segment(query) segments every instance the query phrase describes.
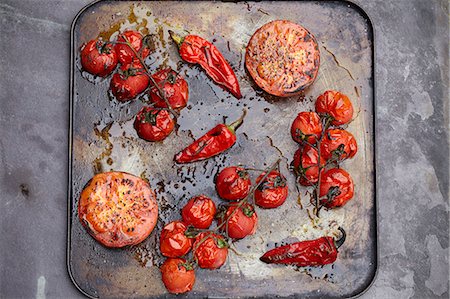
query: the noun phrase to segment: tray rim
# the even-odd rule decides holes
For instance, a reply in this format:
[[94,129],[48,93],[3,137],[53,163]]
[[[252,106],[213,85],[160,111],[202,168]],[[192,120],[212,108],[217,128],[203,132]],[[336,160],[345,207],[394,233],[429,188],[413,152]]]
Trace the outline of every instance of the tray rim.
[[[367,292],[372,286],[378,276],[379,270],[378,262],[379,258],[378,225],[378,212],[377,173],[376,169],[377,153],[377,139],[376,128],[377,123],[376,114],[377,110],[376,95],[376,52],[376,44],[377,36],[372,18],[362,7],[350,0],[296,0],[299,2],[341,2],[347,5],[361,15],[367,22],[371,35],[372,44],[371,49],[372,69],[371,73],[372,79],[372,110],[373,108],[372,120],[373,150],[373,172],[374,178],[373,182],[374,190],[374,218],[375,224],[373,230],[375,248],[374,259],[374,265],[369,277],[368,282],[357,289],[355,294],[348,298],[358,298]],[[75,16],[71,24],[70,35],[70,74],[69,97],[69,112],[68,141],[68,170],[67,193],[67,227],[66,262],[67,272],[72,283],[80,293],[89,298],[95,299],[99,298],[87,293],[78,283],[73,275],[70,261],[71,251],[71,235],[73,196],[72,191],[72,171],[73,149],[73,122],[74,75],[75,71],[74,64],[74,56],[76,52],[74,38],[74,31],[80,16],[84,14],[87,10],[101,2],[112,1],[122,1],[120,0],[95,0],[83,7]],[[244,0],[221,0],[220,2],[241,2]],[[177,1],[175,0],[143,0],[147,2],[158,1]],[[198,1],[208,1],[206,0],[195,0]],[[131,2],[136,0],[127,0]]]

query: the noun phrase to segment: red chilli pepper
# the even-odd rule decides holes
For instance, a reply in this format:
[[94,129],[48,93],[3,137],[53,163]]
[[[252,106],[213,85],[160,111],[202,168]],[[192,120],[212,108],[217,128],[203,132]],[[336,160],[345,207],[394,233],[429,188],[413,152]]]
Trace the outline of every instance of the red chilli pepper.
[[336,261],[338,253],[337,249],[344,243],[346,235],[343,229],[339,228],[342,234],[341,239],[335,240],[329,236],[319,238],[319,239],[303,241],[290,244],[273,249],[265,253],[260,259],[262,261],[266,263],[281,264],[291,264],[303,267],[308,266],[319,266],[333,263]]
[[234,72],[229,64],[217,48],[216,46],[201,37],[194,35],[189,35],[182,37],[169,30],[170,35],[177,45],[179,49],[179,53],[182,59],[189,63],[199,64],[214,81],[228,90],[239,100],[242,96],[240,90],[239,83]]
[[241,117],[230,125],[220,124],[212,129],[176,155],[174,160],[179,164],[193,162],[203,160],[219,154],[232,147],[236,141],[236,136],[235,132],[238,127],[242,125],[246,113],[245,109]]

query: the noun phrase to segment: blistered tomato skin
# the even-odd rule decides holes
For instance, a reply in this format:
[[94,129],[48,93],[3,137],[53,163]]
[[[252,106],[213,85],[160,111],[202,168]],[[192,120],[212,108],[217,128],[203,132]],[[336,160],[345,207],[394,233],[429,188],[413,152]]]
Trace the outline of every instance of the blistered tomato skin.
[[191,266],[187,264],[185,259],[177,258],[168,258],[163,264],[160,268],[163,283],[168,291],[173,294],[180,294],[185,293],[191,291],[195,283],[195,273]]
[[143,44],[143,38],[142,34],[137,31],[129,30],[131,31],[126,31],[118,36],[117,41],[118,43],[114,46],[117,53],[119,62],[123,65],[124,64],[130,64],[132,61],[137,59],[137,58],[133,51],[127,44],[122,44],[128,41],[136,52],[144,59],[150,54],[150,50]]
[[199,267],[206,269],[217,269],[221,267],[226,261],[228,253],[228,245],[221,235],[216,234],[207,232],[205,232],[198,235],[195,242],[193,246],[194,250],[194,256],[196,260]]
[[142,66],[139,62],[135,60],[132,64],[126,64],[122,65],[118,72],[115,73],[112,78],[110,84],[110,88],[113,94],[119,101],[124,102],[131,100],[141,93],[148,87],[149,83],[149,79]]
[[319,197],[322,198],[320,203],[327,208],[332,209],[330,208],[340,207],[346,204],[349,200],[353,198],[354,192],[354,186],[353,181],[348,172],[340,168],[334,168],[326,171],[321,174],[321,178],[320,193]]
[[190,199],[187,204],[183,207],[182,212],[182,217],[185,224],[194,226],[195,228],[204,229],[209,228],[213,220],[216,213],[216,207],[213,201],[209,198],[203,195],[199,195]]
[[[304,145],[306,146],[301,147],[295,152],[293,161],[292,165],[295,173],[298,178],[300,184],[304,186],[310,186],[318,182],[319,174],[319,160],[318,151],[314,148],[308,145]],[[320,163],[321,168],[325,163],[325,159],[321,156]]]
[[[288,195],[288,186],[286,180],[286,178],[277,171],[273,170],[269,174],[266,178],[263,183],[261,183],[254,193],[255,203],[259,206],[263,208],[276,208],[284,203]],[[258,184],[266,173],[262,173],[257,179],[256,183]]]
[[150,107],[143,107],[138,113],[135,118],[134,124],[134,128],[136,131],[138,136],[144,140],[153,142],[157,141],[161,141],[168,137],[173,130],[175,126],[175,122],[172,116],[169,111],[165,110],[157,109]]
[[314,144],[320,136],[322,132],[322,125],[320,117],[317,113],[313,112],[300,112],[294,120],[291,126],[291,135],[294,141],[300,144],[304,143],[306,141],[310,143],[310,144]]
[[187,228],[185,224],[179,221],[173,221],[165,226],[161,232],[160,241],[160,250],[163,255],[167,257],[182,257],[190,251],[192,246],[193,240],[185,235]]
[[345,95],[337,91],[332,90],[328,90],[318,97],[315,105],[317,113],[330,115],[334,119],[331,123],[332,125],[337,126],[345,124],[350,122],[353,116],[353,107],[351,102],[349,98]]
[[221,198],[226,200],[233,201],[239,200],[245,198],[249,193],[251,185],[251,181],[248,172],[244,168],[240,167],[232,166],[224,169],[220,172],[216,178],[216,190],[218,194]]
[[116,67],[118,63],[118,57],[116,53],[115,49],[112,44],[108,42],[104,42],[100,40],[91,40],[81,48],[81,64],[83,69],[89,73],[96,76],[105,77],[111,74]]
[[220,229],[226,233],[228,229],[228,237],[235,239],[241,239],[247,236],[255,233],[257,225],[258,219],[256,212],[253,206],[247,203],[239,207],[233,205],[229,206],[223,218],[219,220],[219,226],[224,220],[228,219],[228,223],[222,226]]
[[[188,85],[185,79],[170,68],[166,68],[159,71],[152,75],[153,78],[156,83],[164,93],[167,100],[170,104],[173,109],[181,109],[187,106],[188,99],[189,93],[188,89]],[[156,86],[152,86],[150,90],[150,94],[151,100],[154,103],[155,107],[166,108],[167,106],[166,102],[160,97],[159,92]]]
[[326,160],[333,159],[339,161],[354,157],[358,149],[355,137],[349,132],[345,130],[339,129],[329,129],[325,131],[323,139],[321,143],[321,154]]

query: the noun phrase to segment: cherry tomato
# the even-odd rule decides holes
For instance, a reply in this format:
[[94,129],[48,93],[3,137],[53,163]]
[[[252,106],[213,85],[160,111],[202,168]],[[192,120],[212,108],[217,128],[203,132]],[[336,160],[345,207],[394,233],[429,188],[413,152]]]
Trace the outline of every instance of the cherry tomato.
[[170,293],[177,294],[183,293],[191,291],[194,285],[195,281],[195,273],[192,266],[184,259],[178,258],[169,258],[161,265],[160,269],[162,277],[162,280],[166,288]]
[[163,255],[167,257],[180,257],[188,253],[191,249],[193,241],[192,239],[187,237],[185,233],[187,229],[186,225],[179,221],[173,221],[165,226],[161,232],[160,241],[160,250]]
[[99,40],[91,40],[86,44],[82,46],[81,51],[81,64],[83,69],[93,75],[104,77],[108,76],[116,68],[118,61],[118,56],[113,46],[110,42],[106,42]]
[[[316,149],[308,145],[305,145],[296,151],[294,155],[293,166],[294,172],[299,179],[300,184],[305,186],[309,186],[317,183],[319,175],[319,164],[318,153]],[[325,160],[322,156],[320,160],[320,164],[322,167],[325,163]]]
[[134,98],[141,93],[147,88],[149,83],[149,79],[142,67],[142,65],[137,61],[135,61],[131,64],[126,64],[122,65],[118,72],[114,74],[111,80],[110,87],[113,94],[118,100],[124,102],[130,100]]
[[323,94],[318,97],[315,105],[317,113],[327,114],[333,117],[331,124],[337,126],[342,125],[348,123],[352,119],[353,115],[353,107],[351,102],[349,98],[345,95],[337,91],[330,90],[323,93]]
[[208,232],[205,232],[198,235],[195,242],[193,246],[194,250],[194,255],[199,267],[209,269],[216,269],[221,267],[225,262],[227,258],[228,252],[228,244],[221,235],[216,234]]
[[224,220],[228,218],[228,223],[222,226],[221,230],[226,232],[228,229],[228,237],[235,239],[241,239],[247,236],[255,233],[257,224],[257,214],[252,205],[246,203],[238,208],[237,205],[232,205],[227,208],[226,212],[223,216],[219,218],[219,225],[221,225]]
[[143,107],[136,115],[134,123],[134,127],[139,137],[145,140],[150,141],[160,141],[165,139],[173,131],[175,124],[174,120],[169,111],[165,110],[157,109],[150,107]]
[[[257,205],[263,208],[276,208],[284,203],[288,195],[288,186],[285,177],[277,171],[273,170],[269,174],[262,184],[256,189],[254,194],[255,202]],[[265,174],[266,173],[262,173],[257,179],[257,184],[259,183]]]
[[195,228],[204,229],[209,228],[214,218],[216,211],[216,207],[213,201],[209,198],[203,195],[202,195],[191,198],[186,205],[182,208],[182,217],[185,224],[194,226]]
[[251,183],[248,172],[244,168],[240,167],[232,166],[223,169],[218,175],[215,180],[216,190],[219,196],[223,199],[233,201],[242,199],[246,197],[250,191]]
[[[184,78],[182,77],[173,70],[171,68],[167,68],[159,71],[152,76],[156,83],[164,93],[166,98],[170,104],[173,109],[179,109],[183,108],[187,105],[188,99],[188,85]],[[164,108],[168,107],[165,102],[160,96],[158,90],[156,86],[152,85],[150,92],[151,101],[155,104],[156,107]]]
[[349,132],[345,130],[339,129],[328,129],[325,133],[323,139],[321,143],[321,154],[326,160],[333,159],[337,161],[341,161],[348,158],[352,158],[356,154],[357,150],[357,144],[355,139],[353,135]]
[[291,135],[294,141],[300,144],[306,141],[312,144],[316,142],[322,132],[322,124],[320,118],[318,114],[314,112],[300,112],[295,119],[292,124],[291,129]]
[[321,197],[320,203],[326,207],[331,209],[331,208],[343,206],[345,204],[353,197],[354,193],[354,185],[352,180],[349,174],[343,169],[333,168],[321,173],[321,181],[319,193],[320,199]]
[[131,31],[126,31],[118,36],[117,41],[118,42],[115,46],[115,49],[118,55],[118,59],[121,64],[128,64],[135,60],[136,56],[132,50],[129,46],[125,44],[120,44],[128,41],[140,56],[144,59],[150,54],[150,50],[143,44],[143,38],[142,34],[137,31]]

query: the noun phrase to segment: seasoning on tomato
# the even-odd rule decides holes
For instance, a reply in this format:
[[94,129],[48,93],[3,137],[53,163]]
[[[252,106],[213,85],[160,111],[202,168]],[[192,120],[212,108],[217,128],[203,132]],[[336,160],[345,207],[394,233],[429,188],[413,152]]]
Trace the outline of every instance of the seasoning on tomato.
[[139,137],[145,140],[150,141],[161,141],[165,139],[173,130],[175,125],[175,121],[169,111],[158,108],[149,107],[144,106],[136,115],[134,123],[134,127]]
[[185,255],[190,251],[192,246],[193,240],[185,234],[187,229],[186,225],[180,221],[173,221],[166,225],[163,229],[161,233],[160,240],[160,250],[163,255],[167,257],[180,257]]
[[236,135],[235,131],[240,127],[246,114],[246,110],[245,109],[243,115],[237,120],[230,125],[220,124],[215,127],[181,151],[174,158],[175,161],[180,164],[193,162],[203,160],[217,155],[232,147],[236,141]]
[[346,95],[334,90],[328,90],[318,97],[315,104],[316,112],[322,114],[326,114],[332,117],[331,125],[337,126],[342,125],[348,123],[352,119],[353,115],[353,108],[352,104],[350,100]]
[[[179,109],[183,108],[187,105],[188,99],[188,85],[185,79],[176,72],[170,68],[166,68],[159,71],[152,75],[155,82],[160,88],[164,93],[166,98],[170,104],[173,109]],[[150,97],[152,102],[154,103],[155,107],[166,108],[167,106],[166,102],[162,99],[156,86],[152,85],[150,89]]]
[[221,267],[226,261],[228,253],[228,244],[222,236],[218,234],[207,232],[205,232],[198,235],[195,242],[193,246],[194,250],[194,256],[197,263],[200,268],[211,269],[216,269]]
[[332,209],[330,208],[340,207],[346,204],[349,200],[353,198],[354,192],[354,186],[353,181],[348,172],[340,168],[333,168],[326,171],[321,174],[321,181],[319,193],[320,203],[327,208]]
[[353,135],[349,132],[345,130],[339,129],[329,129],[325,131],[323,139],[320,147],[321,151],[321,155],[327,160],[332,159],[338,162],[344,160],[348,158],[352,158],[357,152],[357,145],[356,140]]
[[218,194],[221,198],[226,200],[233,201],[239,200],[245,198],[249,193],[251,185],[251,181],[248,172],[244,168],[235,166],[225,168],[219,173],[215,179],[216,189]]
[[160,268],[163,283],[168,291],[173,294],[178,294],[185,293],[191,291],[195,283],[195,273],[192,265],[184,259],[178,258],[168,258],[162,265]]
[[297,95],[314,82],[318,73],[320,61],[320,57],[319,48],[315,38],[308,30],[301,26],[286,20],[275,20],[264,25],[255,32],[247,45],[245,59],[245,65],[251,76],[258,86],[268,93],[276,96],[285,97]]
[[151,233],[155,226],[158,218],[158,208],[155,194],[147,182],[140,178],[127,173],[119,172],[108,172],[95,175],[86,185],[81,193],[78,208],[79,219],[81,223],[92,237],[102,244],[108,247],[123,247],[129,245],[135,245],[143,241]]
[[208,197],[204,195],[200,195],[194,197],[190,199],[186,205],[182,209],[182,216],[183,220],[187,225],[191,225],[199,229],[205,229],[209,228],[213,220],[216,213],[216,207],[213,201]]
[[300,144],[304,143],[305,141],[313,145],[319,137],[322,132],[322,124],[320,118],[318,114],[314,112],[300,112],[294,120],[291,126],[291,135],[294,141]]
[[118,62],[118,57],[115,50],[113,46],[110,42],[105,42],[101,40],[91,40],[86,44],[82,46],[81,51],[81,64],[83,69],[89,73],[96,76],[105,77],[111,74],[116,67]]
[[[254,194],[255,202],[257,205],[263,208],[276,208],[284,203],[288,195],[288,187],[287,182],[285,177],[277,171],[273,169],[269,174],[263,182],[259,185]],[[257,179],[256,183],[258,184],[265,175],[263,172]]]
[[217,48],[216,46],[201,37],[194,35],[189,35],[182,37],[169,30],[169,33],[171,37],[177,45],[179,49],[179,53],[182,59],[189,63],[198,64],[202,67],[211,78],[215,82],[223,87],[233,94],[236,98],[240,99],[242,96],[240,90],[239,83],[233,70],[229,64]]
[[[292,164],[293,170],[298,179],[299,183],[304,186],[310,186],[317,183],[319,175],[319,161],[318,152],[315,148],[308,145],[304,145],[295,152],[294,157]],[[322,168],[325,163],[325,160],[322,156],[320,159],[320,165]]]
[[119,71],[114,74],[111,80],[110,87],[113,94],[119,101],[123,102],[131,100],[144,91],[148,87],[149,83],[149,79],[145,71],[139,61],[135,60],[130,64],[124,64],[120,67]]
[[[258,217],[254,208],[251,204],[246,203],[241,206],[237,205],[230,205],[226,210],[219,218],[219,225],[222,225],[220,229],[223,231],[227,232],[229,237],[235,239],[241,239],[249,235],[254,234],[256,230],[257,222]],[[225,225],[222,223],[226,221]]]
[[133,30],[129,30],[124,32],[118,36],[117,40],[117,44],[115,45],[115,49],[118,55],[118,59],[121,64],[128,64],[137,58],[135,54],[128,44],[125,44],[128,42],[139,55],[144,59],[150,54],[150,51],[143,42],[143,37],[141,33]]

